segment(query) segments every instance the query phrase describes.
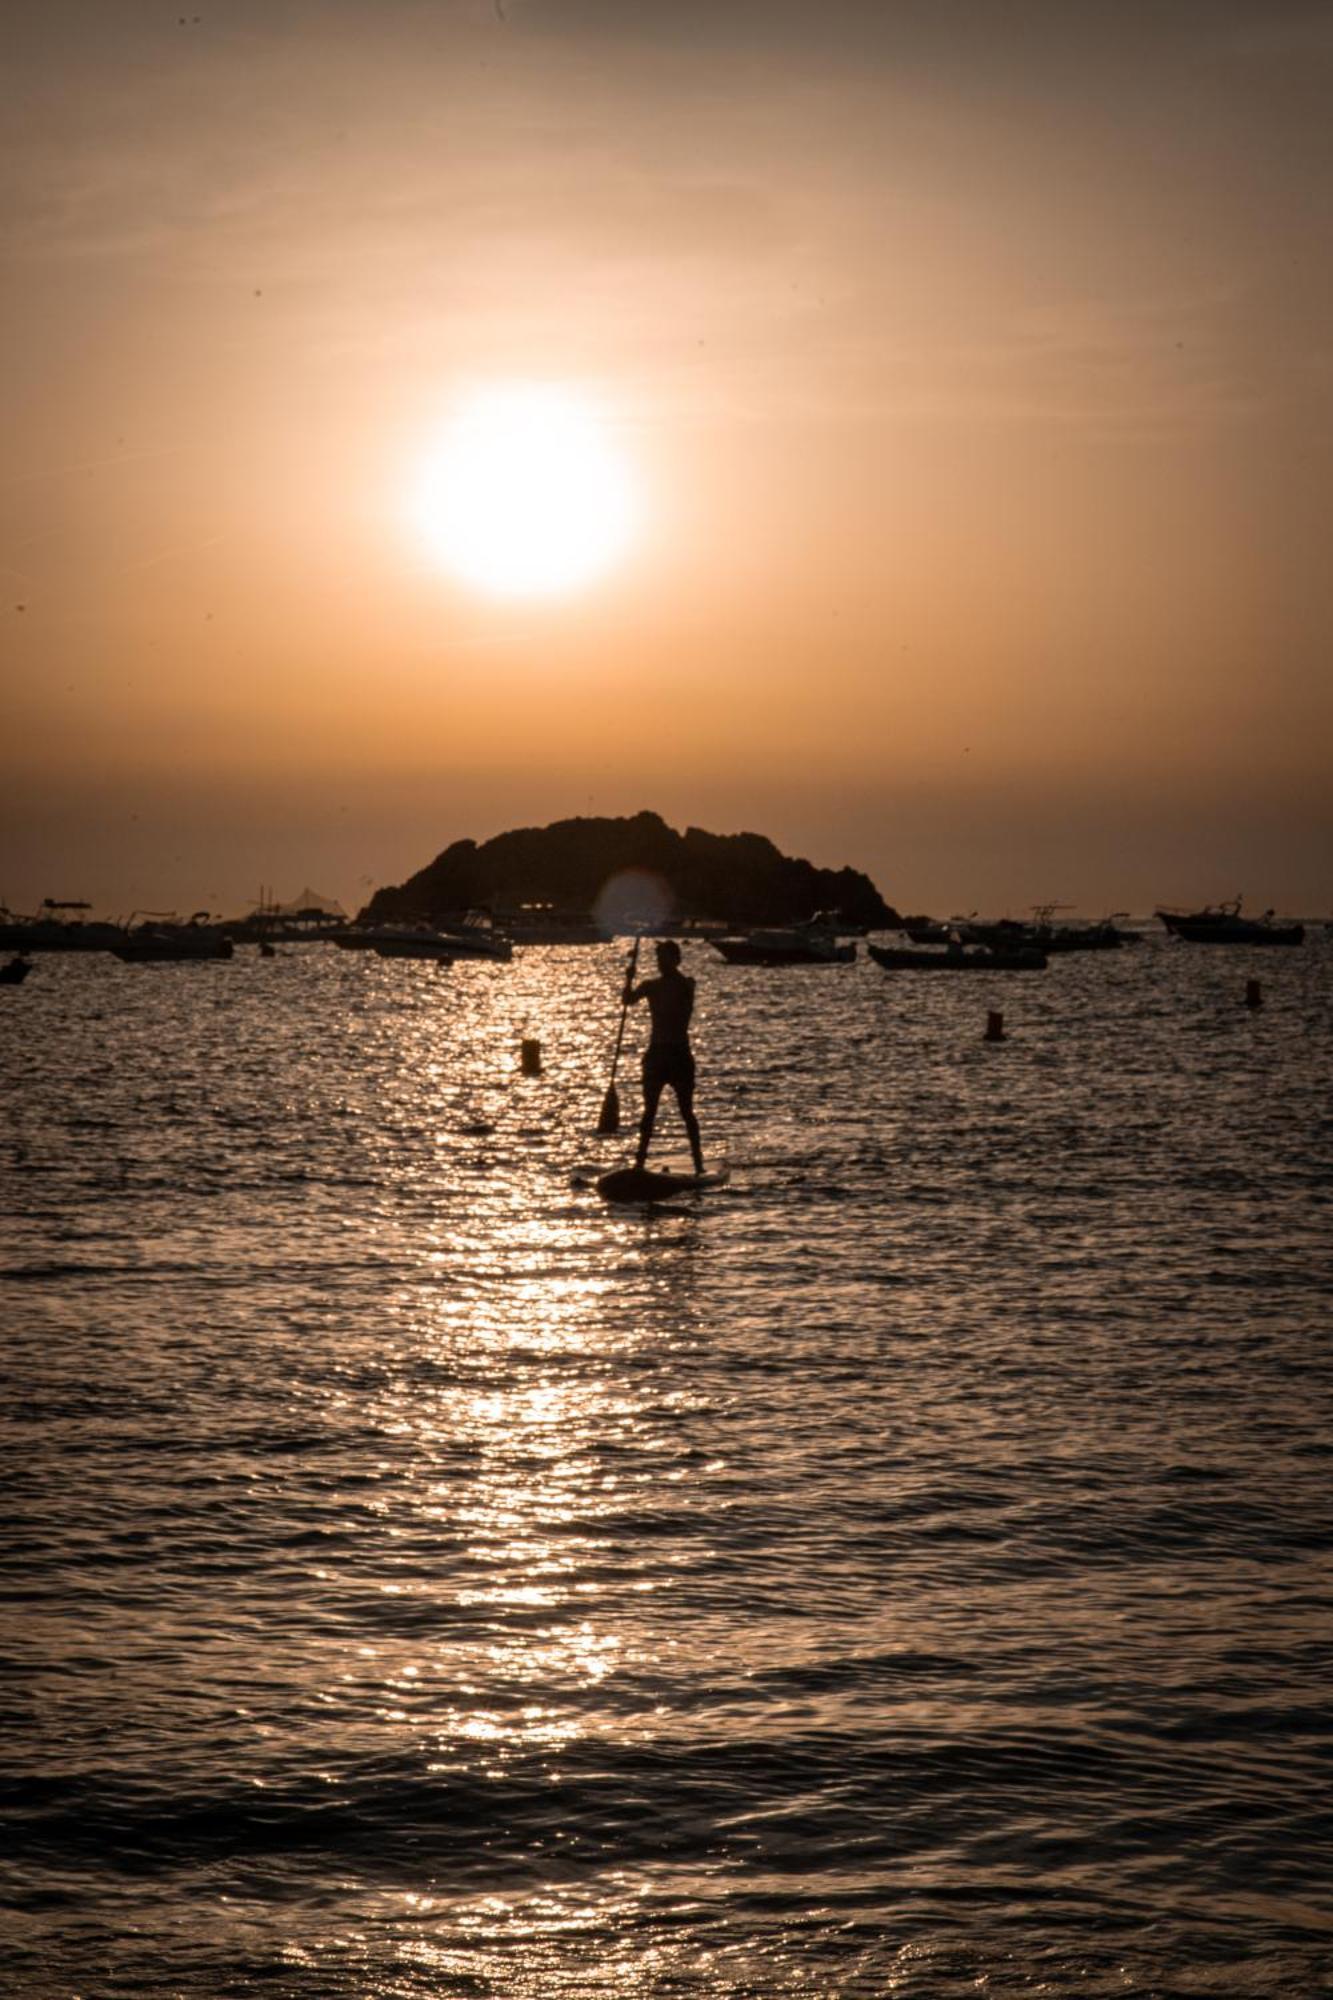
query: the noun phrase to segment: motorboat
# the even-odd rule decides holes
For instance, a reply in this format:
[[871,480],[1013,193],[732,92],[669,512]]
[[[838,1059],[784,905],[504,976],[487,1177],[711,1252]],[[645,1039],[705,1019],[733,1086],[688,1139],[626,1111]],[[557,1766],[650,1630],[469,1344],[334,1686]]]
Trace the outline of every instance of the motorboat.
[[1155,913],[1171,935],[1191,943],[1273,946],[1300,946],[1304,940],[1304,925],[1298,922],[1281,923],[1271,909],[1258,918],[1242,917],[1241,897],[1231,900],[1190,912],[1159,907]]
[[511,940],[480,913],[469,913],[466,918],[425,923],[352,927],[333,939],[344,950],[371,950],[382,958],[430,960],[448,964],[464,958],[511,959],[514,950]]
[[112,949],[124,939],[124,924],[91,920],[88,914],[92,906],[85,901],[44,898],[37,914],[27,915],[0,909],[0,948],[15,950],[23,955],[40,951],[98,951]]
[[1125,944],[1139,941],[1137,933],[1119,930],[1115,917],[1108,917],[1095,922],[1061,923],[1053,920],[1059,905],[1046,904],[1034,907],[1030,919],[1003,918],[996,921],[978,920],[974,917],[957,921],[954,927],[963,943],[1001,950],[1033,949],[1050,955],[1121,948]]
[[[356,939],[357,946],[372,949],[380,958],[430,960],[451,964],[460,956],[452,940],[437,930],[425,925],[411,926],[383,926]],[[339,940],[347,948],[351,948],[345,940]]]
[[952,972],[981,971],[1034,971],[1046,969],[1048,960],[1044,952],[1032,946],[991,947],[983,946],[967,947],[955,939],[943,949],[883,946],[871,943],[866,946],[870,957],[885,970],[941,971]]
[[208,921],[208,912],[197,912],[184,924],[171,917],[160,918],[149,915],[146,921],[136,926],[133,919],[119,943],[111,947],[115,956],[127,963],[195,962],[230,960],[234,954],[233,940],[222,928]]
[[466,958],[508,961],[513,955],[513,943],[504,935],[478,925],[462,924],[455,928],[435,928],[425,925],[381,928],[356,941],[368,945],[381,958],[430,960],[450,964]]
[[1125,913],[1116,914],[1090,923],[1038,926],[1033,934],[1038,947],[1048,953],[1064,953],[1119,949],[1126,945],[1142,943],[1141,933],[1120,928],[1117,919]]
[[461,920],[441,920],[441,934],[458,957],[473,957],[504,961],[513,959],[513,942],[505,932],[496,927],[488,912],[470,910]]
[[777,929],[758,929],[743,935],[712,939],[713,947],[731,964],[769,966],[820,966],[852,963],[858,954],[855,941],[840,942],[826,929],[804,926]]

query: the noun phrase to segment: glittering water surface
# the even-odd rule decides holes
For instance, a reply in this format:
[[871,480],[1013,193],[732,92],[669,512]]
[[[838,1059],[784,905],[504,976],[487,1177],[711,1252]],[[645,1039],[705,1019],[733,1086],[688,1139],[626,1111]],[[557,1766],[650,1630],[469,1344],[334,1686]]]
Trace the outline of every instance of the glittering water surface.
[[[48,958],[3,999],[5,1203],[5,1990],[22,1995],[818,1995],[1310,1995],[1332,1991],[1328,1260],[1330,949],[1322,935],[1297,952],[1209,951],[1159,942],[1010,979],[728,969],[696,950],[704,1140],[731,1157],[728,1185],[662,1214],[607,1211],[585,1182],[627,1150],[593,1137],[615,1017],[618,951],[552,949],[444,972],[316,947],[216,966],[124,967],[107,958]],[[545,1076],[519,1076],[522,1036],[543,1040]],[[982,1042],[987,1009],[1004,1008],[1010,1040]]]

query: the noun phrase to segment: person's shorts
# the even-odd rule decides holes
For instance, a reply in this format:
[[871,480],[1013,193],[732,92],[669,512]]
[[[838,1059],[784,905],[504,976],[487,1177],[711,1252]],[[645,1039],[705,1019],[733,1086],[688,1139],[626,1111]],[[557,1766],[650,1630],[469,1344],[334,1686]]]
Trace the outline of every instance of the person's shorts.
[[669,1086],[679,1095],[693,1093],[695,1081],[695,1065],[692,1053],[688,1046],[666,1045],[650,1046],[643,1056],[643,1080],[645,1088],[654,1088],[659,1092]]

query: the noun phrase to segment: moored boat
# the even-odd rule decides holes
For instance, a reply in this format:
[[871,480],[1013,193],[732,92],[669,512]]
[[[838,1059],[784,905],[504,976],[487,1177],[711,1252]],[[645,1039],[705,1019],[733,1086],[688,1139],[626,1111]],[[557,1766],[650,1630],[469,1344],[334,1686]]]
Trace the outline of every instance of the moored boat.
[[512,941],[483,918],[471,915],[451,922],[386,925],[350,928],[333,940],[344,950],[372,950],[381,958],[430,960],[448,964],[464,958],[511,959],[513,952]]
[[88,914],[91,907],[86,901],[44,898],[37,915],[24,915],[0,909],[0,948],[16,950],[21,954],[55,951],[98,951],[112,949],[124,939],[124,924],[91,920]]
[[827,932],[803,927],[776,929],[758,929],[743,935],[712,939],[713,948],[730,964],[767,966],[821,966],[852,963],[858,954],[853,941],[842,943]]
[[1043,926],[1036,927],[1034,939],[1039,948],[1049,953],[1082,952],[1115,949],[1142,941],[1139,933],[1120,928],[1117,919],[1123,912],[1093,922]]
[[958,941],[966,945],[1001,951],[1039,950],[1036,923],[1007,917],[996,920],[981,920],[974,917],[958,921],[953,927]]
[[890,947],[870,943],[867,947],[870,957],[885,970],[941,971],[952,972],[979,971],[1033,971],[1045,969],[1049,961],[1041,950],[1029,946],[993,947],[980,946],[966,947],[955,941],[942,950],[928,948]]
[[1298,922],[1281,923],[1271,909],[1257,919],[1241,916],[1241,897],[1232,900],[1191,912],[1159,907],[1155,913],[1171,935],[1189,943],[1272,946],[1300,946],[1304,941],[1304,925]]
[[[933,919],[925,915],[904,916],[901,927],[913,945],[923,946],[948,944],[953,934],[951,923]],[[966,919],[955,919],[954,923],[966,921]]]
[[19,955],[0,966],[0,984],[9,985],[19,985],[25,980],[32,968],[30,961]]
[[475,957],[503,961],[513,959],[513,943],[509,936],[495,925],[487,911],[469,911],[461,918],[441,920],[441,933],[457,957]]
[[1052,920],[1056,905],[1035,906],[1030,920],[1004,918],[991,922],[972,918],[959,921],[955,927],[962,942],[1002,950],[1031,949],[1051,955],[1121,948],[1125,944],[1140,941],[1137,933],[1119,928],[1115,916],[1092,922],[1059,923]]
[[[428,960],[451,964],[460,956],[451,940],[438,931],[424,925],[416,926],[385,926],[356,940],[357,945],[370,948],[381,958]],[[340,940],[348,949],[347,941]]]
[[137,926],[131,924],[121,941],[112,947],[114,955],[126,963],[195,962],[229,960],[234,956],[233,940],[221,927],[206,921],[206,913],[200,912],[184,924],[171,919],[152,919]]

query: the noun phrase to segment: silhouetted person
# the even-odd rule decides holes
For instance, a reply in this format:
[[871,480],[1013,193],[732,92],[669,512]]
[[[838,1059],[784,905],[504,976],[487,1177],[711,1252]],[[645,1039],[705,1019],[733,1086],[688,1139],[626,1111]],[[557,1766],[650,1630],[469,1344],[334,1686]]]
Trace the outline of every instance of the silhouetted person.
[[695,1170],[700,1175],[704,1170],[699,1126],[693,1110],[695,1063],[688,1036],[695,995],[695,981],[680,971],[682,953],[678,944],[667,939],[654,947],[660,975],[635,986],[627,975],[623,997],[626,1007],[647,999],[652,1023],[650,1040],[642,1062],[643,1112],[639,1130],[636,1165],[642,1169],[650,1144],[661,1094],[668,1085],[675,1092],[689,1139]]

